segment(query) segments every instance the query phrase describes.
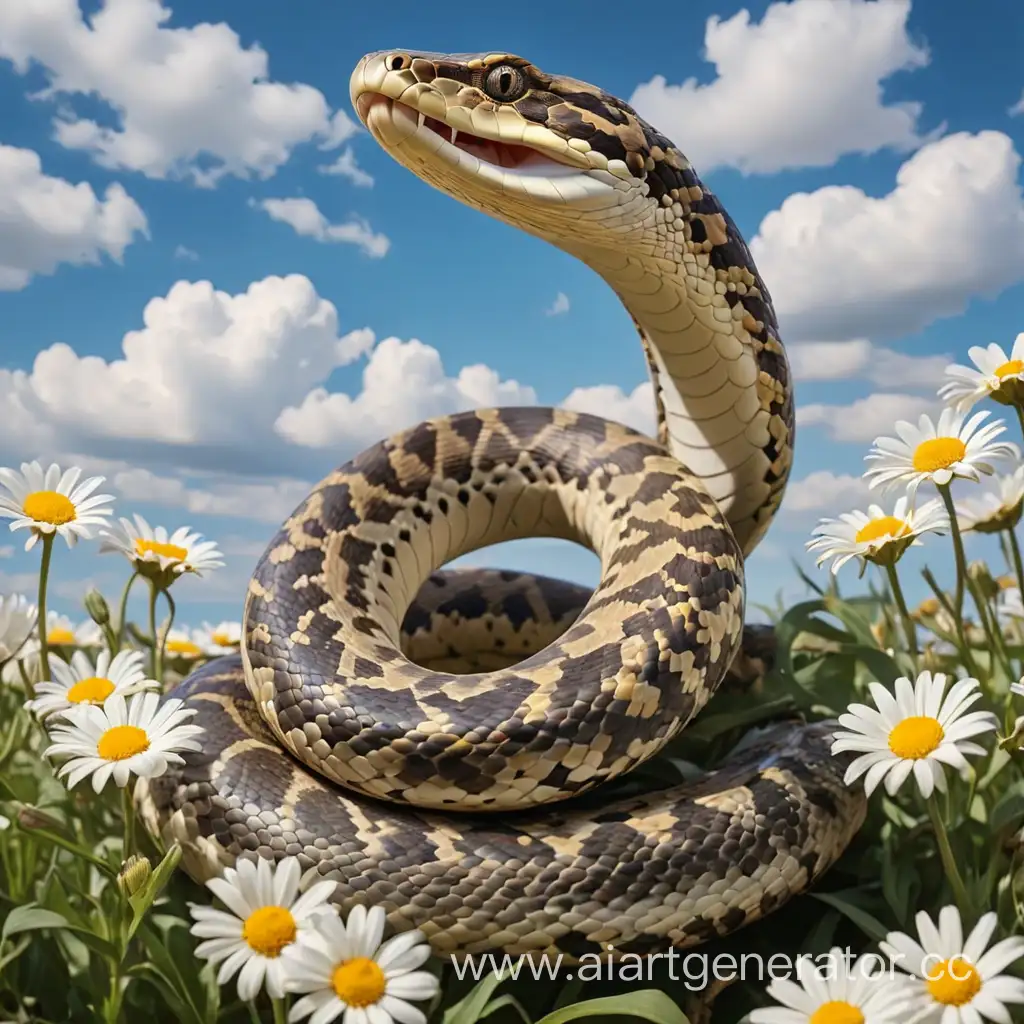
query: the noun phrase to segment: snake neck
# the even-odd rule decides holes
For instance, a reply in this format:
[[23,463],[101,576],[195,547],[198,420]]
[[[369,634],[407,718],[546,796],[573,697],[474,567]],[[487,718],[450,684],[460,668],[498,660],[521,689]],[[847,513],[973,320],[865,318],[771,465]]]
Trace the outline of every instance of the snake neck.
[[[745,554],[750,553],[766,531],[782,497],[791,464],[792,406],[785,356],[778,341],[770,299],[758,289],[757,279],[732,282],[710,281],[716,271],[679,259],[671,240],[661,236],[657,255],[585,244],[562,246],[598,273],[615,292],[633,320],[639,335],[653,386],[658,440],[703,480],[729,522]],[[729,290],[729,284],[739,285],[740,293]]]

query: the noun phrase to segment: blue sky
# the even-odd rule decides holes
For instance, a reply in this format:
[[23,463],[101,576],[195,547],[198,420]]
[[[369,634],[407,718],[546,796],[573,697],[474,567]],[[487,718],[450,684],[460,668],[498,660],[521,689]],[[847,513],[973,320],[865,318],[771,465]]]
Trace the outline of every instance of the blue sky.
[[[975,344],[1010,343],[1024,327],[1024,216],[1019,157],[1024,145],[1024,10],[1013,0],[987,0],[984,17],[965,22],[961,4],[808,0],[772,4],[695,1],[649,14],[630,8],[611,16],[589,2],[554,5],[538,17],[487,4],[467,13],[402,0],[391,5],[147,0],[21,0],[0,7],[0,462],[55,460],[105,475],[119,515],[138,512],[171,528],[186,523],[222,545],[227,567],[177,588],[182,623],[238,618],[248,573],[277,526],[315,480],[377,438],[430,415],[484,404],[567,403],[650,429],[651,410],[641,351],[627,315],[605,284],[573,258],[437,194],[389,159],[356,124],[348,100],[348,74],[363,52],[391,47],[458,52],[499,49],[527,56],[542,68],[593,82],[631,102],[686,153],[738,222],[774,295],[797,376],[798,434],[795,472],[778,521],[747,566],[751,601],[802,592],[790,568],[818,517],[865,505],[862,455],[895,420],[935,411],[943,366]],[[79,620],[78,598],[89,583],[113,596],[125,575],[119,559],[86,544],[55,559],[54,605]],[[475,563],[532,568],[593,584],[598,564],[590,553],[559,542],[527,541],[469,556]],[[0,539],[0,593],[32,590],[36,560],[14,536]]]

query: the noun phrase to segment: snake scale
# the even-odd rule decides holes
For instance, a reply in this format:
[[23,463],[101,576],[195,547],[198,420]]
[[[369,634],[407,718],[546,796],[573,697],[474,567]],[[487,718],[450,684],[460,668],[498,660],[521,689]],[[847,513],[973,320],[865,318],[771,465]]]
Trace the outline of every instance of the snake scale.
[[[677,148],[623,102],[584,82],[549,74],[509,54],[449,55],[387,51],[364,56],[350,77],[353,106],[375,140],[398,162],[449,196],[567,251],[597,272],[618,295],[639,332],[653,385],[658,427],[656,440],[596,416],[551,407],[484,409],[428,420],[377,444],[323,479],[272,539],[249,584],[240,654],[202,666],[176,688],[206,731],[203,751],[139,791],[139,807],[151,831],[183,843],[185,869],[202,881],[240,857],[297,855],[308,872],[337,881],[335,899],[344,911],[359,902],[383,906],[393,929],[420,928],[440,953],[641,953],[695,945],[767,914],[807,887],[838,858],[864,820],[865,800],[842,784],[845,761],[829,756],[833,722],[775,724],[740,746],[719,769],[685,785],[604,801],[579,796],[649,760],[699,712],[731,672],[734,685],[767,668],[771,635],[744,625],[744,562],[773,520],[791,467],[794,423],[790,375],[769,294],[735,225]],[[496,542],[541,535],[588,544],[602,559],[596,591],[524,573],[440,568],[459,555]]]

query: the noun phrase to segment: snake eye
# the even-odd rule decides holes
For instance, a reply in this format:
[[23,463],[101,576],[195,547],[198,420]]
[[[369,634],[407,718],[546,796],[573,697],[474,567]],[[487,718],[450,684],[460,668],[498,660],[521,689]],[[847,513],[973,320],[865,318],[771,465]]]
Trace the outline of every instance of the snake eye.
[[385,67],[388,72],[399,71],[411,67],[412,61],[411,57],[407,54],[403,53],[392,53],[385,60]]
[[494,67],[487,74],[483,83],[484,91],[492,98],[501,102],[511,102],[517,100],[526,92],[528,85],[526,77],[519,68],[507,64]]

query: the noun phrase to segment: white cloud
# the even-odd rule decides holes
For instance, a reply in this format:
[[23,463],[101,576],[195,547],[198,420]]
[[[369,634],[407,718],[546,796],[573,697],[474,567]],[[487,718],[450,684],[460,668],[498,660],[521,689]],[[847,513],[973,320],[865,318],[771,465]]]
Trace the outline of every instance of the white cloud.
[[60,263],[98,264],[103,253],[118,262],[137,234],[148,237],[147,219],[141,209],[119,184],[110,184],[101,200],[87,182],[73,184],[63,179],[44,175],[38,153],[0,144],[0,290],[18,290],[26,287],[34,274],[51,274]]
[[12,545],[0,545],[0,558],[4,558],[4,559],[13,557],[14,549]]
[[99,11],[87,19],[73,0],[19,0],[0,4],[0,57],[10,60],[18,73],[27,74],[36,62],[46,70],[50,87],[38,95],[39,99],[98,98],[116,114],[113,127],[106,112],[99,121],[77,113],[63,102],[54,121],[55,138],[65,147],[89,151],[101,165],[136,170],[154,178],[185,176],[207,187],[225,175],[270,177],[288,158],[295,145],[317,139],[323,149],[338,145],[358,129],[344,111],[332,112],[320,91],[304,83],[287,84],[270,80],[267,53],[257,45],[243,47],[237,34],[225,23],[167,27],[172,12],[158,0],[105,0]]
[[796,420],[798,428],[821,426],[833,440],[844,442],[869,442],[881,435],[892,436],[894,423],[900,419],[916,421],[922,413],[929,413],[934,417],[938,410],[937,398],[898,393],[876,393],[846,405],[812,404],[797,407]]
[[945,368],[953,359],[948,355],[914,356],[874,345],[865,338],[845,341],[796,343],[786,347],[795,380],[805,382],[850,379],[867,380],[880,387],[894,387],[915,386],[926,388],[936,387],[944,381]]
[[575,388],[561,404],[565,408],[604,417],[631,427],[653,437],[656,428],[655,419],[656,409],[652,383],[646,380],[627,394],[617,385],[603,385]]
[[321,242],[338,242],[356,244],[369,256],[379,258],[386,254],[390,246],[390,240],[382,234],[375,234],[369,224],[363,219],[354,217],[344,224],[331,224],[312,200],[303,197],[282,199],[272,198],[263,200],[255,204],[273,219],[288,224],[300,235],[311,237]]
[[568,312],[570,308],[570,301],[567,295],[563,292],[558,292],[551,306],[545,310],[545,315],[550,316],[556,316],[564,314]]
[[818,470],[788,484],[779,514],[781,518],[788,513],[818,511],[824,510],[834,513],[856,507],[866,499],[870,492],[866,482],[862,477],[848,474],[836,474],[827,470]]
[[770,288],[786,336],[792,339],[834,340],[913,332],[938,318],[959,315],[974,296],[992,296],[1024,278],[1024,204],[1017,178],[1021,160],[1008,136],[992,130],[976,134],[956,133],[924,146],[900,167],[893,191],[877,199],[852,186],[828,186],[815,192],[793,194],[765,218],[749,247]]
[[339,337],[337,310],[301,275],[260,279],[236,296],[215,290],[210,281],[176,282],[165,297],[154,298],[144,308],[142,328],[124,335],[123,358],[108,362],[95,356],[80,355],[66,343],[56,343],[37,354],[31,372],[0,370],[0,421],[5,423],[4,440],[24,450],[84,448],[102,438],[182,446],[211,444],[236,452],[273,439],[271,424],[278,409],[296,402],[337,368],[355,360],[373,345],[374,333],[364,328]]
[[1008,113],[1013,116],[1024,114],[1024,93],[1023,91],[1020,100],[1015,104],[1009,108]]
[[250,480],[242,478],[218,482],[198,487],[190,486],[180,477],[159,476],[146,469],[131,468],[114,472],[108,479],[119,497],[131,501],[184,509],[195,515],[228,516],[276,524],[282,522],[299,504],[314,486],[311,482],[290,478]]
[[173,254],[175,258],[190,261],[197,261],[199,258],[198,252],[180,244],[176,246]]
[[496,371],[482,364],[463,367],[455,377],[447,376],[439,351],[415,338],[405,342],[393,337],[382,340],[371,354],[363,374],[362,391],[354,397],[344,393],[329,393],[323,387],[310,392],[299,406],[282,409],[274,426],[279,434],[293,443],[317,448],[354,443],[359,447],[371,444],[396,431],[437,415],[476,408],[503,405],[532,405],[538,401],[534,389],[512,380],[502,380]]
[[630,102],[642,116],[681,146],[702,174],[722,164],[747,172],[772,173],[788,167],[829,166],[845,153],[873,152],[885,147],[901,150],[915,148],[922,140],[917,131],[920,103],[884,103],[882,84],[896,72],[924,67],[930,59],[927,50],[911,40],[906,30],[911,0],[890,0],[880,3],[857,0],[797,0],[769,5],[761,21],[753,23],[746,8],[724,21],[715,14],[707,19],[705,30],[705,59],[714,65],[718,76],[704,86],[691,77],[680,85],[669,84],[661,74],[635,89]]
[[372,187],[374,183],[373,177],[358,166],[353,150],[348,146],[331,164],[318,167],[319,171],[324,174],[342,176],[358,187]]

